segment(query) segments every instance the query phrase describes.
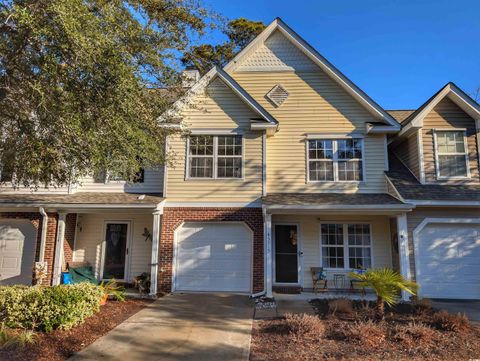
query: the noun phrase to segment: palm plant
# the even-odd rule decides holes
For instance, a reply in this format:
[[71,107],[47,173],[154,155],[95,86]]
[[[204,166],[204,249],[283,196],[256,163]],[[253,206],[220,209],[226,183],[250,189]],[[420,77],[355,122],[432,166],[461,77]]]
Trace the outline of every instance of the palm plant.
[[399,300],[400,291],[405,291],[413,295],[417,292],[418,286],[415,282],[404,279],[402,275],[395,271],[389,268],[383,268],[381,269],[370,269],[362,274],[349,273],[351,277],[361,282],[362,287],[369,287],[373,289],[377,296],[376,307],[376,315],[377,319],[383,319],[384,315],[384,302],[391,306],[395,305]]

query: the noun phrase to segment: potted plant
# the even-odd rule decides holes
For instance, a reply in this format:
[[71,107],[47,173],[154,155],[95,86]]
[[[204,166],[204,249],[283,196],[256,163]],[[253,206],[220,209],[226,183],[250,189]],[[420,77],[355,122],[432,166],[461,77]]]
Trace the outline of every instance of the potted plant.
[[111,279],[106,282],[104,281],[100,282],[100,286],[103,290],[104,294],[100,302],[100,305],[105,305],[109,297],[111,297],[116,300],[120,301],[124,301],[126,296],[125,295],[125,290],[124,286],[118,285],[118,284],[115,279]]

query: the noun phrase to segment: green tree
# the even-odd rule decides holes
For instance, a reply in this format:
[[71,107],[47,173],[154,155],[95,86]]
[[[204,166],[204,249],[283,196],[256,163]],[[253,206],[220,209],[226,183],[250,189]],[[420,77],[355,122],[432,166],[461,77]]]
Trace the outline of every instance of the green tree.
[[382,269],[369,269],[363,274],[350,273],[350,276],[355,279],[361,281],[361,287],[369,287],[373,289],[377,296],[376,307],[376,315],[377,319],[383,319],[384,315],[384,303],[387,303],[390,307],[398,303],[400,291],[405,291],[413,295],[415,295],[418,285],[412,281],[406,280],[397,272],[388,268],[384,268]]
[[199,70],[201,74],[205,74],[215,65],[223,67],[226,64],[242,49],[259,34],[265,29],[265,24],[260,21],[253,21],[243,18],[239,18],[229,22],[223,32],[229,38],[226,42],[216,45],[204,44],[192,46],[190,50],[183,55],[182,62],[187,66],[192,66]]
[[[3,181],[7,178],[6,173],[14,172],[16,184],[33,187],[48,184],[65,185],[94,170],[110,169],[127,180],[133,180],[140,167],[155,167],[165,162],[164,141],[166,129],[158,125],[158,117],[181,90],[178,72],[178,54],[189,47],[192,34],[203,34],[209,15],[195,0],[4,0],[0,4],[0,161],[3,171]],[[170,91],[153,91],[159,87]]]

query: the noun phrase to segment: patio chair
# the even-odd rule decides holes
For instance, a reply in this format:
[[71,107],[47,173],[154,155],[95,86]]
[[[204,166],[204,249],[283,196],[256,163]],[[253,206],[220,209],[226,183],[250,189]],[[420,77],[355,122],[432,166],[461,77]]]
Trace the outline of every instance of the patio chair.
[[[360,287],[361,287],[363,296],[367,295],[366,294],[365,287],[363,286],[360,286],[361,282],[360,280],[354,279],[350,279],[350,291],[353,293],[356,289],[360,289]],[[364,274],[366,271],[366,269],[360,269],[352,269],[351,272],[355,274]]]
[[328,288],[328,282],[326,273],[323,268],[324,267],[311,267],[310,269],[312,278],[313,288],[314,293],[317,294],[317,290],[322,284],[323,282],[323,290],[327,290]]

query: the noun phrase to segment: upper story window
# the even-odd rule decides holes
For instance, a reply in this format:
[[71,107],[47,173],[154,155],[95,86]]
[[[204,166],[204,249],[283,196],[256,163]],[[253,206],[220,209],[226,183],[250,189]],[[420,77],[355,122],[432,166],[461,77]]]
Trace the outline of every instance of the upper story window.
[[309,181],[363,181],[363,139],[353,138],[351,139],[340,139],[336,140],[326,139],[322,139],[308,140],[308,168],[307,172]]
[[437,169],[437,178],[465,178],[469,177],[468,162],[468,157],[465,133],[465,131],[436,131],[434,133]]
[[210,178],[214,179],[231,178],[242,178],[243,146],[242,136],[238,135],[220,135],[216,136],[210,135],[191,135],[188,140],[188,155],[187,178]]

